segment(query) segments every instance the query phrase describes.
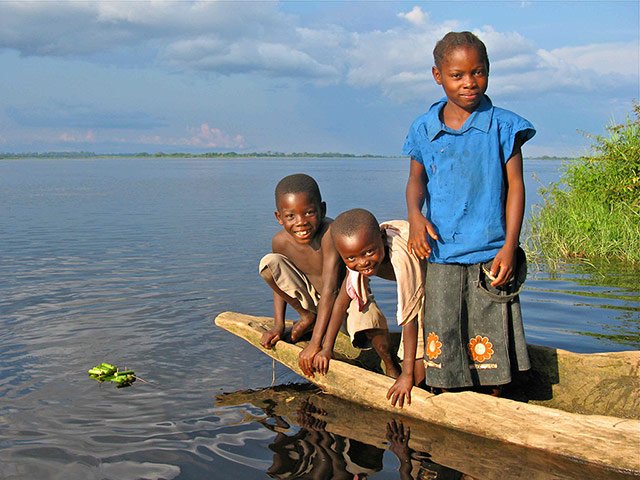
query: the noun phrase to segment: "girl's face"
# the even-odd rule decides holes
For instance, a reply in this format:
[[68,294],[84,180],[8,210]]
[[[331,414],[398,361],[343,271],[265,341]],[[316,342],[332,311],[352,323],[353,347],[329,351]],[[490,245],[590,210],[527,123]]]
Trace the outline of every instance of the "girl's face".
[[462,46],[449,51],[443,60],[440,69],[433,67],[432,72],[437,83],[442,86],[449,102],[458,107],[470,113],[476,109],[488,87],[488,72],[482,57],[476,48],[469,46]]

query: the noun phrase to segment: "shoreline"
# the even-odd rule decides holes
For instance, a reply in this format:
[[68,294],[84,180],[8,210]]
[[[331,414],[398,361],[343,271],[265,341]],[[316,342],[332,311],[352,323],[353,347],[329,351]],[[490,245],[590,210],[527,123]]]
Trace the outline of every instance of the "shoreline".
[[[31,152],[29,153],[0,153],[0,160],[54,160],[111,159],[236,159],[245,159],[249,158],[266,160],[275,159],[354,159],[406,159],[406,156],[380,155],[366,154],[360,155],[328,152],[328,153],[274,153],[269,152],[263,153],[254,152],[243,154],[234,152],[226,153],[205,153],[201,154],[179,153],[170,154],[161,152],[153,154],[145,153],[130,153],[122,154],[112,153],[98,154],[91,152],[47,152],[41,153]],[[526,157],[522,160],[559,161],[577,160],[576,157],[541,156],[543,157]]]

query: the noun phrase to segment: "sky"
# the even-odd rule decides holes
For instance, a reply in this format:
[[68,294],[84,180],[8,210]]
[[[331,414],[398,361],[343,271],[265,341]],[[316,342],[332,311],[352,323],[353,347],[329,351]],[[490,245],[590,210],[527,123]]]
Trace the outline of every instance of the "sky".
[[585,155],[592,141],[582,133],[602,134],[606,125],[623,122],[632,109],[632,100],[640,100],[640,3],[636,1],[440,1],[418,2],[368,1],[295,1],[273,2],[241,1],[0,1],[0,152],[92,151],[97,153],[172,152],[338,152],[356,154],[399,155],[411,122],[444,94],[431,76],[433,46],[447,31],[472,31],[486,43],[491,64],[488,94],[495,105],[511,110],[533,122],[538,133],[523,149],[524,157]]

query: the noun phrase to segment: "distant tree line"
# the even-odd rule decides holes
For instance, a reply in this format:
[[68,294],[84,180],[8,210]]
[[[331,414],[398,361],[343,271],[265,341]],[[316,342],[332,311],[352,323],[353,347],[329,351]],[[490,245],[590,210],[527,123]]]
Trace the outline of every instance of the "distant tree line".
[[313,153],[309,152],[296,152],[292,153],[274,152],[269,151],[265,152],[252,152],[248,153],[226,152],[209,152],[198,154],[180,152],[174,153],[157,152],[155,153],[141,152],[137,153],[98,153],[82,151],[78,152],[74,151],[63,151],[61,152],[34,152],[14,153],[0,152],[0,158],[7,159],[36,158],[68,159],[89,158],[248,158],[358,158],[387,158],[387,156],[366,154],[362,155],[349,154],[334,152]]
[[[397,158],[391,156],[366,154],[362,155],[348,154],[336,152],[325,152],[321,153],[303,152],[284,153],[280,152],[252,152],[248,153],[226,152],[209,152],[198,154],[181,152],[173,153],[160,152],[152,153],[145,152],[131,153],[99,153],[84,151],[53,151],[51,152],[26,152],[20,153],[0,152],[0,159],[71,159],[94,158]],[[557,161],[572,160],[568,157],[545,156],[539,157],[528,157],[543,160],[553,160]]]

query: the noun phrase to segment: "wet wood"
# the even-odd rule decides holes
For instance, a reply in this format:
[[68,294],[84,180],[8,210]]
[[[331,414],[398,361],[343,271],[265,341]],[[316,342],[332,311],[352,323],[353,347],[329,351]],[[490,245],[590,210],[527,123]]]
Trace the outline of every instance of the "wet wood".
[[[382,449],[390,449],[389,428],[401,422],[404,428],[410,430],[409,447],[421,457],[426,457],[435,463],[480,479],[503,478],[525,478],[529,480],[586,478],[603,480],[628,479],[634,477],[633,472],[625,472],[619,469],[590,465],[576,459],[556,455],[536,449],[530,449],[476,436],[456,430],[424,422],[395,413],[365,407],[324,393],[313,385],[284,385],[258,390],[248,390],[224,394],[216,396],[216,406],[238,406],[249,404],[262,409],[265,417],[247,417],[246,421],[268,421],[266,417],[282,417],[290,424],[305,428],[325,431]],[[282,431],[281,433],[293,435],[295,431]]]
[[[475,436],[550,453],[594,465],[640,473],[640,423],[637,419],[612,416],[580,414],[504,398],[496,398],[471,392],[449,393],[434,396],[419,388],[412,391],[412,404],[402,409],[401,414],[417,420],[452,428]],[[618,354],[581,355],[552,349],[531,348],[535,370],[532,377],[538,395],[544,398],[535,400],[583,410],[595,402],[590,398],[608,397],[606,405],[613,407],[637,405],[639,352],[625,352]],[[352,362],[333,360],[326,376],[317,375],[309,380],[326,392],[359,404],[397,414],[399,409],[392,407],[386,399],[386,393],[393,383],[392,379],[377,373],[368,371],[351,363],[375,364],[373,355],[350,349],[349,341],[341,337],[336,344],[336,352],[345,352],[338,357]],[[259,342],[263,332],[272,324],[272,319],[227,312],[216,317],[217,325],[244,339],[302,376],[297,360],[304,343],[292,344],[280,341],[272,350],[263,349]],[[635,390],[637,396],[628,395],[620,402],[615,400],[616,392],[609,392],[601,385],[604,381],[614,385],[618,382],[627,390]],[[619,370],[623,378],[619,380],[609,378],[611,369]],[[519,386],[515,393],[524,397],[527,388]],[[576,400],[585,397],[589,398],[588,402]],[[548,366],[549,358],[557,364]],[[592,385],[598,385],[594,395]]]

